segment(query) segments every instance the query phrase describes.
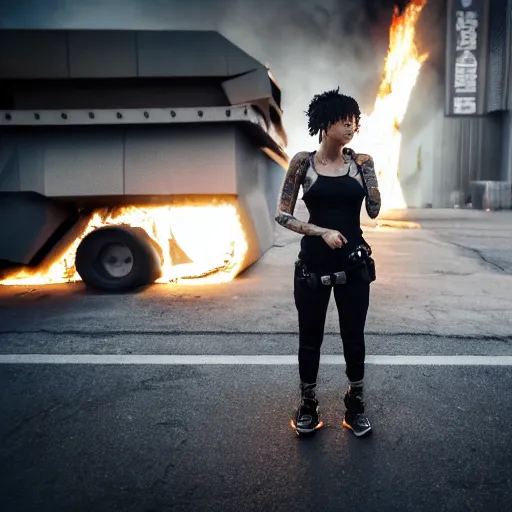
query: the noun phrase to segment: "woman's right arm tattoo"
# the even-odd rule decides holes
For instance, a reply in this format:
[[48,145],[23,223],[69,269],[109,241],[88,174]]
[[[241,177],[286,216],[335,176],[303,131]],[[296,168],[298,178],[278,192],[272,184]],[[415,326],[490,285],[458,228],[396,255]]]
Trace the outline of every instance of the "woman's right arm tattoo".
[[308,223],[302,222],[293,216],[300,187],[309,165],[309,156],[307,152],[299,152],[292,159],[282,185],[280,194],[277,214],[275,218],[277,223],[290,230],[304,235],[321,236],[329,230]]

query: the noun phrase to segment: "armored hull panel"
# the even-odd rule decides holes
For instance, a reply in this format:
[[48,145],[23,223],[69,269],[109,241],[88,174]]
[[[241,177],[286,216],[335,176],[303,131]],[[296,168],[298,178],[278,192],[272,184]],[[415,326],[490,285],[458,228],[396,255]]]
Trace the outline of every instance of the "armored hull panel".
[[196,77],[200,78],[237,76],[264,66],[216,31],[147,31],[125,30],[7,30],[0,30],[0,79],[56,79],[115,78]]
[[[129,204],[166,203],[189,197],[209,199],[227,197],[235,199],[247,237],[249,248],[244,268],[254,262],[273,245],[274,218],[279,186],[283,176],[283,167],[261,149],[243,124],[226,123],[222,124],[129,126],[122,129],[80,127],[43,133],[36,137],[31,133],[12,133],[2,141],[3,168],[0,173],[0,196],[12,198],[10,203],[1,202],[0,233],[21,233],[26,223],[38,225],[41,218],[41,207],[46,209],[55,204],[74,204],[77,208]],[[37,241],[30,244],[30,253],[22,250],[28,244],[22,237],[9,237],[9,242],[0,246],[0,259],[23,263],[28,263],[36,248],[43,246],[47,237],[38,233]],[[12,200],[19,193],[19,198],[15,215]],[[54,202],[41,202],[41,196]],[[58,223],[53,222],[52,227],[57,230]],[[33,222],[28,220],[33,215]]]

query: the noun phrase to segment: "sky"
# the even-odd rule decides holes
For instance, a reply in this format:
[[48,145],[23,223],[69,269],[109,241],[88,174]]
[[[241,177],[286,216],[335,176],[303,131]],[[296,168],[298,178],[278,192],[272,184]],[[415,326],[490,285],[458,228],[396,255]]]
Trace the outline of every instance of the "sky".
[[3,0],[0,4],[0,28],[98,28],[216,30],[262,63],[268,64],[282,91],[283,99],[284,122],[289,138],[288,153],[313,149],[317,142],[307,134],[307,120],[304,113],[313,95],[339,86],[341,92],[355,97],[364,112],[370,113],[379,85],[388,43],[388,32],[394,5],[404,6],[405,1],[381,0]]

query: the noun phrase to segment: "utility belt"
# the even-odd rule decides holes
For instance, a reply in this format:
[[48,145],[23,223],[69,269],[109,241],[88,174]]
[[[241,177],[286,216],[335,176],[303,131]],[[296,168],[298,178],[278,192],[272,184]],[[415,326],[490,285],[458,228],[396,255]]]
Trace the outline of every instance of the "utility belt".
[[355,283],[370,283],[376,280],[375,262],[371,255],[371,248],[366,245],[360,245],[348,257],[348,263],[345,270],[327,274],[313,272],[309,270],[305,262],[300,259],[295,262],[296,272],[295,276],[300,280],[304,280],[310,288],[315,288],[320,285],[327,286],[331,286]]

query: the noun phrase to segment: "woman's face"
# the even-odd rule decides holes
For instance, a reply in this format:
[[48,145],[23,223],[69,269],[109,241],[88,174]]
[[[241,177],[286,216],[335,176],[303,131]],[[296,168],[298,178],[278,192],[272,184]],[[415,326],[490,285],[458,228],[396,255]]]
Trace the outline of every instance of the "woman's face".
[[327,136],[338,141],[343,145],[346,145],[350,143],[354,136],[356,125],[354,119],[345,119],[347,120],[339,121],[334,124],[330,125],[327,131]]

